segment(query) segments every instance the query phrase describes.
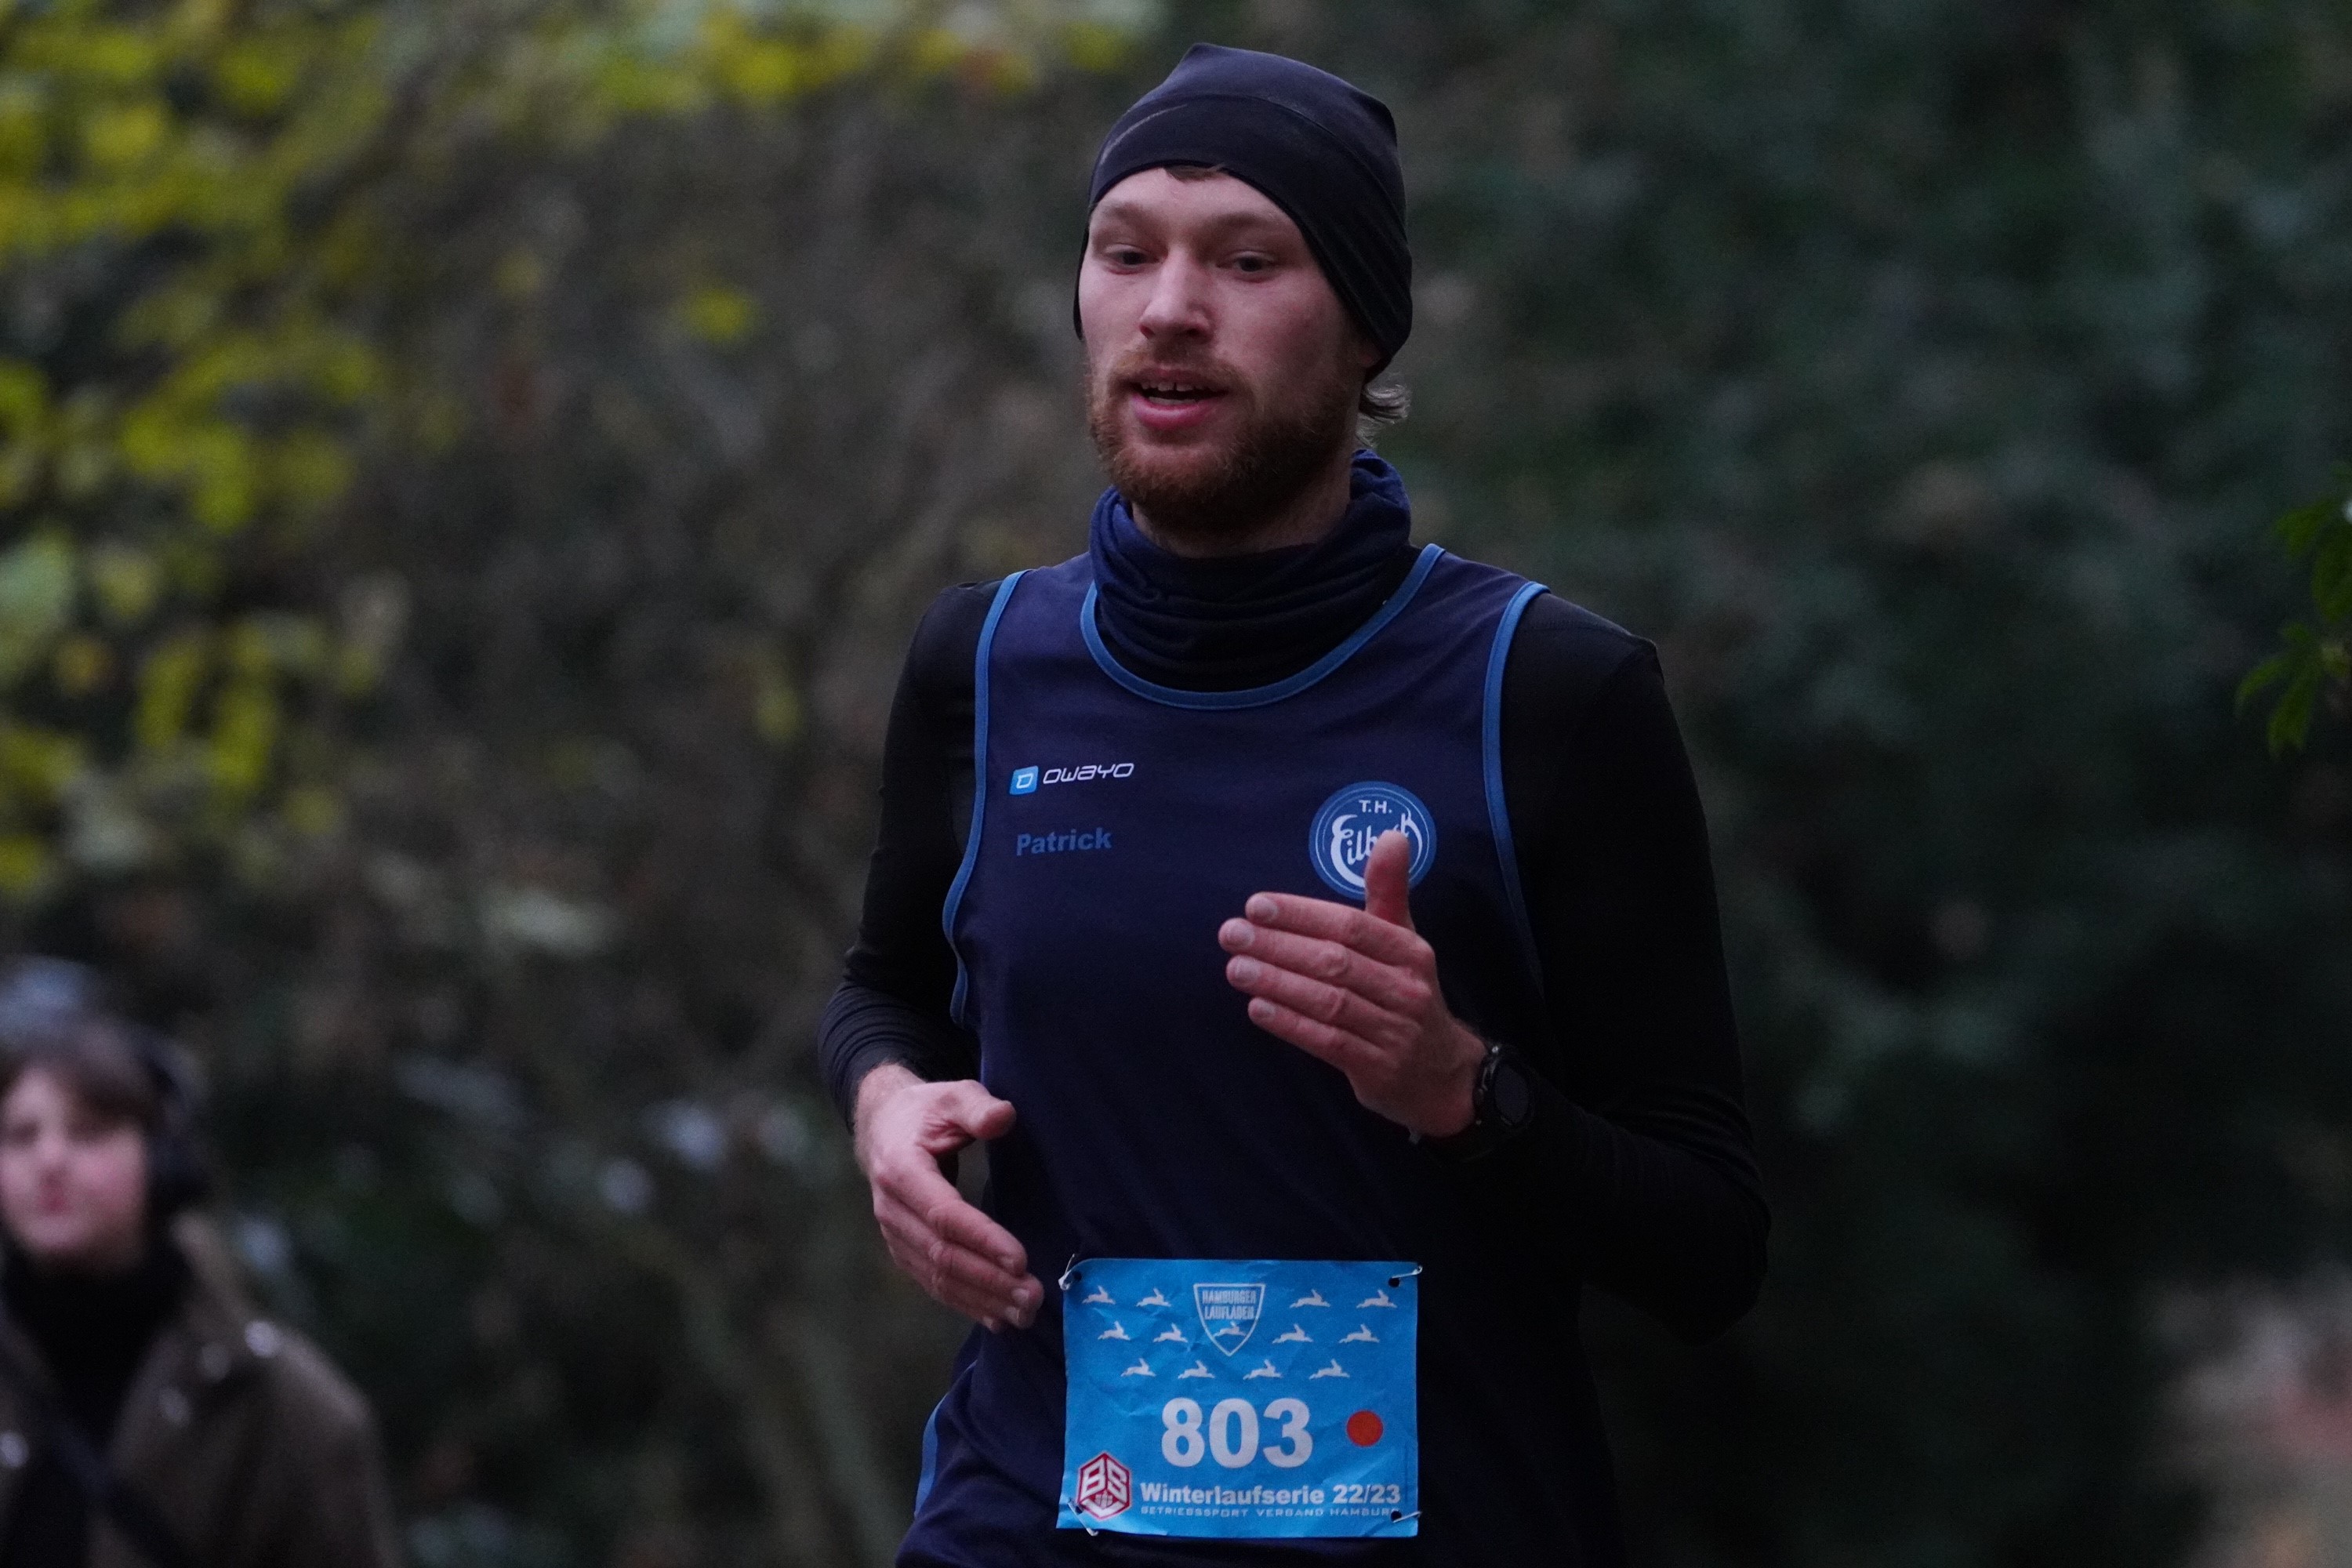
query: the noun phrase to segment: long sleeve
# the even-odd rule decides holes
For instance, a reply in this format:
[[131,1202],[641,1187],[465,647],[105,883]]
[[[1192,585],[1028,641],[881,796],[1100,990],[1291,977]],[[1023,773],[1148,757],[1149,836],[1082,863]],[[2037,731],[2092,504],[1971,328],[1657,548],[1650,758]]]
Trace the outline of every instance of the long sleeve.
[[857,1084],[873,1067],[895,1061],[932,1080],[971,1076],[978,1069],[975,1042],[948,1019],[955,963],[940,923],[943,904],[961,855],[971,795],[974,653],[994,584],[950,587],[936,600],[918,628],[896,692],[885,740],[879,828],[868,872],[859,931],[819,1027],[819,1060],[830,1092],[846,1122],[852,1120]]
[[1553,1026],[1549,1060],[1540,1059],[1537,1113],[1526,1134],[1493,1157],[1496,1179],[1574,1218],[1587,1277],[1694,1340],[1722,1331],[1751,1306],[1762,1281],[1768,1218],[1742,1097],[1741,1075],[1704,813],[1653,650],[1645,644],[1558,599],[1533,603],[1505,670],[1505,782]]

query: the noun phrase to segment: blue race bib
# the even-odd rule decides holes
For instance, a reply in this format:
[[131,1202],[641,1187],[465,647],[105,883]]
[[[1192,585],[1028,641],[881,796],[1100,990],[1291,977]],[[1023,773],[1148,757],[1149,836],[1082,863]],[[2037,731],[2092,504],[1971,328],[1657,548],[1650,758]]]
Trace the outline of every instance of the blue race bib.
[[1168,1536],[1225,1538],[1412,1536],[1419,1517],[1416,1383],[1417,1266],[1405,1263],[1094,1258],[1076,1265],[1062,1279],[1067,1395],[1059,1527]]

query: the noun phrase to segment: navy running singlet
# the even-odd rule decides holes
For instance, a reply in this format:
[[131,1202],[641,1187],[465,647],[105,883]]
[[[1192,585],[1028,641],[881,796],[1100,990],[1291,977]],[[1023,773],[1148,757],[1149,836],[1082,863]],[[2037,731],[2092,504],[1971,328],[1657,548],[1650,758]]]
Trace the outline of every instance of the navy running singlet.
[[[1154,686],[1119,667],[1097,633],[1087,557],[1006,580],[979,638],[972,826],[943,919],[960,966],[954,1007],[980,1040],[982,1081],[1016,1108],[1017,1126],[991,1148],[987,1209],[1020,1239],[1048,1296],[1031,1330],[971,1335],[926,1436],[922,1490],[901,1563],[972,1565],[1082,1563],[1613,1563],[1621,1552],[1604,1440],[1578,1334],[1573,1216],[1529,1212],[1475,1164],[1451,1165],[1357,1102],[1343,1075],[1253,1025],[1225,973],[1216,930],[1260,889],[1360,901],[1361,858],[1381,827],[1402,825],[1414,840],[1412,915],[1436,952],[1448,1005],[1479,1033],[1555,1062],[1504,808],[1499,736],[1501,676],[1514,628],[1538,585],[1429,546],[1391,599],[1343,645],[1290,679],[1248,691],[1190,692]],[[1056,1529],[1066,1394],[1057,1274],[1083,1258],[1412,1259],[1420,1264],[1420,1534],[1407,1541],[1171,1542]]]

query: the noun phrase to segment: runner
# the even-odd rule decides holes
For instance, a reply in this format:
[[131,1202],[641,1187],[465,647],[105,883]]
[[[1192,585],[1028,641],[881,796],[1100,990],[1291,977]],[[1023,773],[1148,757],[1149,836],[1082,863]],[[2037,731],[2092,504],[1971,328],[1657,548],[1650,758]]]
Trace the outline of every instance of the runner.
[[[859,940],[824,1026],[823,1051],[893,1258],[938,1300],[977,1321],[929,1426],[907,1564],[1285,1562],[1606,1564],[1624,1560],[1605,1443],[1577,1331],[1588,1279],[1701,1339],[1736,1321],[1761,1283],[1766,1219],[1747,1125],[1703,818],[1650,645],[1515,576],[1412,542],[1404,487],[1357,432],[1402,410],[1382,372],[1411,328],[1401,165],[1387,109],[1340,79],[1282,58],[1201,46],[1115,125],[1097,157],[1077,290],[1092,434],[1112,479],[1076,560],[942,595],[918,631],[890,721],[880,829]],[[989,1144],[989,1192],[978,1207],[960,1199],[940,1166],[974,1142]]]

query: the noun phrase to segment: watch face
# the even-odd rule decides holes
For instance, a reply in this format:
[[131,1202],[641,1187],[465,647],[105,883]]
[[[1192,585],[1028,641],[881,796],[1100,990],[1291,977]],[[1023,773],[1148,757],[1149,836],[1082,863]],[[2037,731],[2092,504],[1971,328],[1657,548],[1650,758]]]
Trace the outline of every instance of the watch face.
[[1505,1127],[1516,1128],[1524,1124],[1531,1114],[1533,1099],[1532,1087],[1519,1065],[1507,1058],[1496,1064],[1491,1081],[1491,1101],[1496,1121]]

